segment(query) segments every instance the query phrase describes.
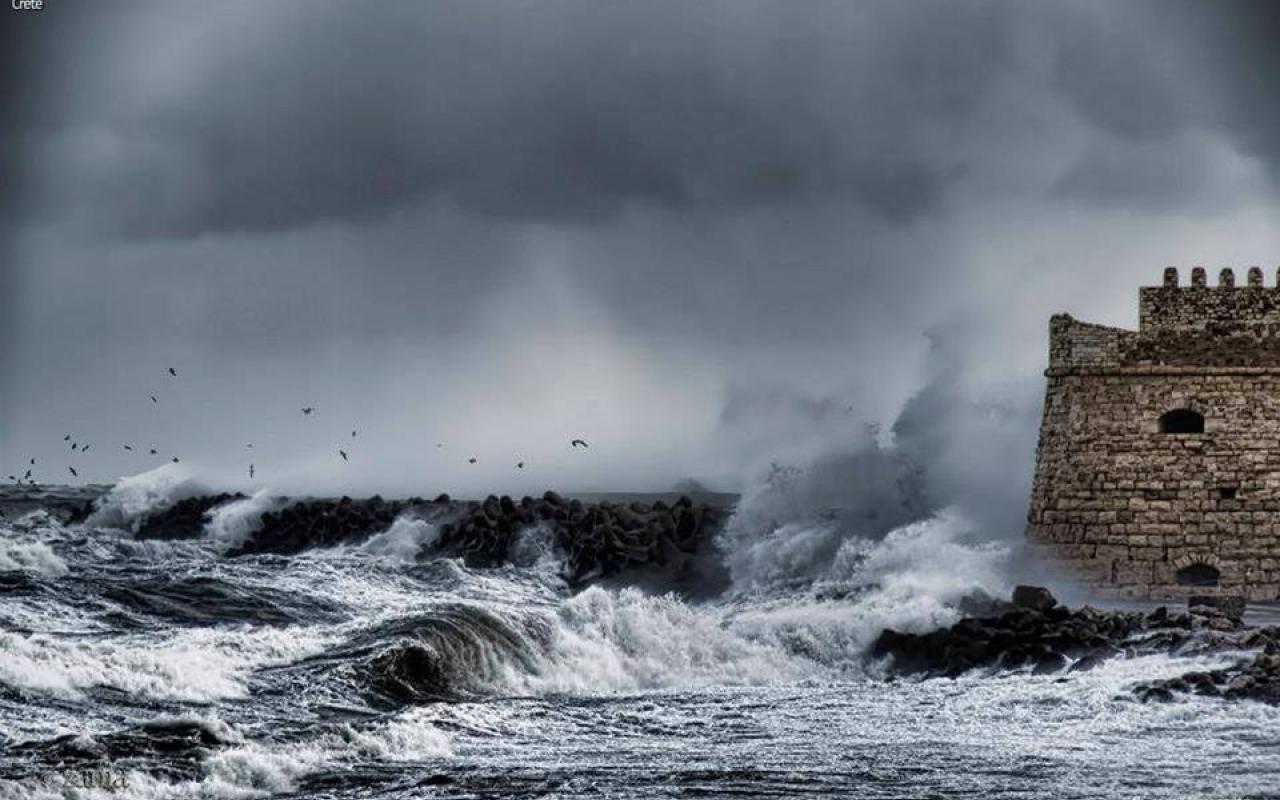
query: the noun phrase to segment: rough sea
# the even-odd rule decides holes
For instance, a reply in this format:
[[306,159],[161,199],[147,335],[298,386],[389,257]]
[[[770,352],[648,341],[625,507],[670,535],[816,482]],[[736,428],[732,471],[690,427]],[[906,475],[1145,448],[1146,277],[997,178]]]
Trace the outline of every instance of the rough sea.
[[721,544],[735,553],[732,587],[718,597],[694,601],[618,583],[570,589],[549,547],[528,566],[475,569],[429,553],[435,530],[420,521],[400,520],[364,542],[289,556],[225,556],[272,499],[265,492],[219,510],[194,541],[137,540],[131,528],[145,514],[197,490],[168,467],[103,488],[98,511],[83,524],[64,525],[50,509],[83,500],[95,490],[6,488],[0,501],[23,500],[0,521],[0,798],[407,798],[714,797],[1231,798],[1280,796],[1280,708],[1187,695],[1169,703],[1143,704],[1129,690],[1140,681],[1226,663],[1228,657],[1113,659],[1092,672],[1039,676],[1022,673],[972,674],[956,679],[894,679],[866,653],[884,627],[922,631],[958,619],[957,603],[975,590],[1006,593],[1008,547],[973,535],[963,520],[944,514],[909,521],[871,537],[828,517],[758,527],[743,511],[729,521]]

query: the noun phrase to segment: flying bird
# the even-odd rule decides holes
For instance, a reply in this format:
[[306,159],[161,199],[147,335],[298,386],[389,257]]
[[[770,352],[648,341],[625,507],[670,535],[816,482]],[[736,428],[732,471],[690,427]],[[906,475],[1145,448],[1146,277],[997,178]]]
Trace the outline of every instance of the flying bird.
[[314,407],[302,407],[301,412],[305,415],[310,415],[314,411]]
[[23,477],[28,480],[31,478],[31,474],[32,474],[30,469],[27,469]]
[[339,449],[339,451],[338,451],[340,455],[344,461],[348,461],[348,454],[343,450]]
[[179,463],[179,458],[175,456],[175,457],[172,458],[172,462],[175,463]]
[[154,395],[150,395],[150,399],[151,399],[153,403],[158,403],[158,398]]
[[158,451],[154,448],[150,448],[149,453],[152,455],[156,455]]
[[30,460],[30,464],[34,466],[36,464],[36,460],[35,458],[31,458]]
[[577,448],[578,447],[587,448],[589,447],[588,443],[581,439],[571,439],[571,447]]
[[248,443],[247,446],[247,448],[252,449],[254,445],[252,443]]
[[472,457],[468,459],[468,463],[473,464],[477,463],[477,459],[474,457]]
[[127,444],[123,445],[123,446],[126,451],[133,451],[133,448],[129,445]]
[[90,445],[87,444],[81,447],[81,452],[83,453],[88,451],[90,446]]
[[70,434],[68,434],[64,436],[64,441],[69,441],[71,438]]
[[78,473],[77,472],[74,468],[69,466],[68,469],[71,475],[74,476],[78,477]]
[[524,463],[525,462],[521,461],[517,462],[516,466],[519,470],[524,468]]
[[11,482],[15,482],[19,480],[13,475],[9,475],[8,477]]
[[351,433],[351,438],[356,438],[357,434],[357,432],[354,428]]
[[249,466],[249,477],[252,479],[254,476],[255,472],[255,468],[254,464],[251,463]]
[[78,447],[78,443],[73,442],[71,445],[71,450],[75,451]]
[[171,376],[176,377],[177,375],[176,371],[173,367],[169,367],[168,372]]

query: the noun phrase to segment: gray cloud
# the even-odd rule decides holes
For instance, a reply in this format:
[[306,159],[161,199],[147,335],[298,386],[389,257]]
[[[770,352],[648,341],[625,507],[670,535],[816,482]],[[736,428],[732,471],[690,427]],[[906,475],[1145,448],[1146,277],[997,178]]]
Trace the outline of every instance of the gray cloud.
[[[533,485],[654,486],[691,475],[730,484],[775,459],[812,457],[824,443],[855,440],[866,422],[898,423],[902,446],[934,462],[933,494],[1002,510],[989,524],[1005,528],[1026,490],[1015,472],[1034,428],[1046,315],[1059,309],[1119,325],[1129,322],[1131,290],[1169,263],[1266,263],[1277,245],[1271,224],[1277,168],[1272,5],[1236,3],[649,3],[165,3],[141,1],[84,7],[62,2],[23,23],[6,112],[4,162],[15,177],[2,196],[12,235],[0,275],[0,431],[0,451],[59,459],[64,427],[113,438],[152,439],[204,458],[212,475],[240,475],[243,438],[274,437],[275,479],[310,488]],[[331,464],[331,441],[287,416],[312,402],[334,426],[371,425],[358,469]],[[976,443],[996,441],[1004,454],[989,472],[965,467]],[[116,452],[82,471],[100,479],[139,467]],[[947,373],[930,360],[925,330],[945,330]],[[593,439],[591,460],[561,452],[570,434]],[[172,362],[190,383],[154,385]],[[532,465],[526,478],[509,475],[516,451]],[[459,472],[462,448],[480,464]]]
[[1007,15],[929,2],[904,13],[887,6],[814,5],[802,13],[776,4],[643,4],[602,8],[589,4],[407,4],[358,13],[347,3],[265,8],[258,4],[221,4],[215,12],[157,3],[106,18],[81,61],[54,73],[47,88],[70,106],[56,112],[60,127],[37,155],[47,181],[44,211],[58,214],[77,206],[98,229],[130,236],[193,235],[208,231],[268,231],[334,219],[364,219],[426,199],[445,198],[466,212],[524,218],[591,221],[633,203],[671,209],[763,204],[829,197],[852,200],[891,220],[907,220],[932,208],[965,164],[947,152],[946,129],[964,118],[1009,59]]

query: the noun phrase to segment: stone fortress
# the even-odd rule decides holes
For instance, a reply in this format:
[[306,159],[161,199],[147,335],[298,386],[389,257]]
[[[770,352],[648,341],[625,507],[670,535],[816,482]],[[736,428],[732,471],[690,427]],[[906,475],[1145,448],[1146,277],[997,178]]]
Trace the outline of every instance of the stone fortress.
[[1027,535],[1053,563],[1101,595],[1164,599],[1210,594],[1240,595],[1256,601],[1280,599],[1280,286],[1264,286],[1262,269],[1250,267],[1244,286],[1236,287],[1232,269],[1221,270],[1217,286],[1208,287],[1204,268],[1193,268],[1189,287],[1180,285],[1177,268],[1165,269],[1162,286],[1140,288],[1138,331],[1084,323],[1062,313],[1051,317],[1047,383]]

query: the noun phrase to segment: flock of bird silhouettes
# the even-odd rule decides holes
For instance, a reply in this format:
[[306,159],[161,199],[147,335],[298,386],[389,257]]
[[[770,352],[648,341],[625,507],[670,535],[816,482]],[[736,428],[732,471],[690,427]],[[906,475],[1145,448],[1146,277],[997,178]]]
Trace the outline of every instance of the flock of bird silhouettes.
[[[21,477],[12,474],[8,476],[9,481],[18,485],[25,483],[33,486],[38,484],[33,477],[33,468],[38,463],[34,457],[29,459],[29,467]],[[88,453],[91,444],[80,445],[77,441],[72,441],[71,433],[63,437],[63,442],[70,442],[70,449],[75,452]],[[590,446],[582,438],[575,438],[570,441],[570,447],[574,449],[581,448],[586,449]],[[303,416],[310,416],[315,410],[315,406],[305,406],[300,409]],[[349,462],[349,456],[345,449],[337,448],[338,454],[344,462]],[[256,465],[251,462],[248,466],[248,476],[252,480],[256,473]],[[67,469],[71,476],[78,478],[79,474],[73,466],[68,465]],[[169,367],[167,371],[170,377],[177,378],[178,374],[175,368]],[[124,451],[134,452],[134,448],[129,444],[123,444]],[[149,396],[153,404],[159,404],[158,397],[154,394]],[[514,465],[518,469],[524,469],[525,461],[519,461]],[[150,455],[158,455],[158,450],[154,447],[148,449]],[[470,456],[468,464],[478,464],[478,459]],[[358,430],[352,429],[351,438],[357,438]],[[181,463],[176,455],[171,458],[172,463]],[[247,449],[253,449],[253,443],[247,443]],[[436,448],[442,448],[444,443],[437,443]]]

